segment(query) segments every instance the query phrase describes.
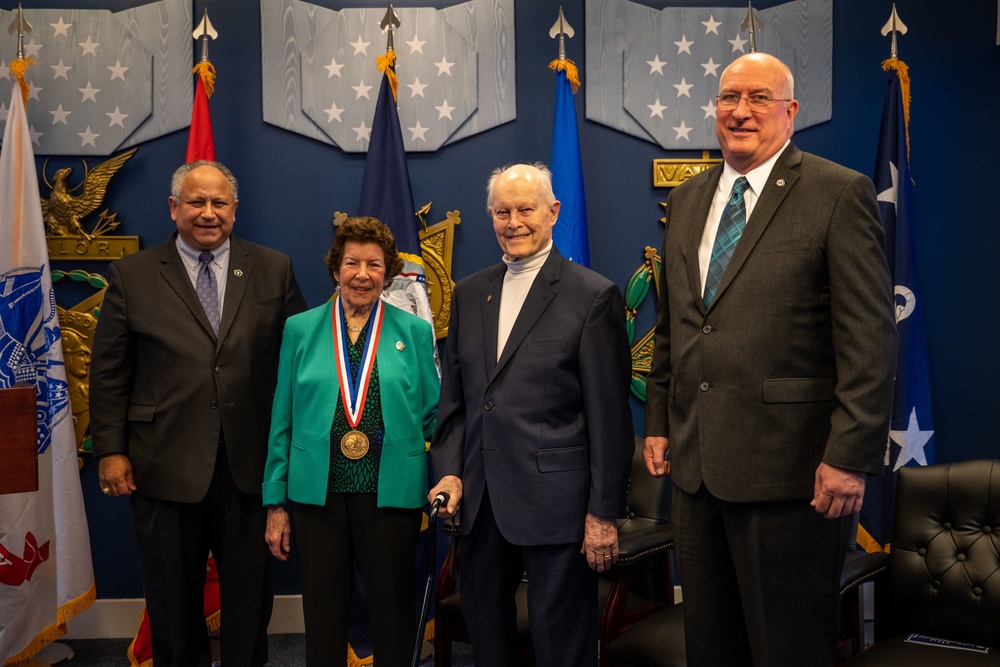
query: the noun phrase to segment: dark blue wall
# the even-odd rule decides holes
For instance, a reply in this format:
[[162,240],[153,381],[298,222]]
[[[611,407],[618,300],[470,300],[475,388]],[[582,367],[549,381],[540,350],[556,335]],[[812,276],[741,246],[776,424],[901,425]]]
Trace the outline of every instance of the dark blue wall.
[[[996,411],[1000,368],[996,348],[1000,322],[991,302],[1000,285],[1000,227],[992,200],[1000,138],[994,112],[1000,103],[1000,47],[996,46],[997,4],[992,0],[968,0],[960,4],[897,0],[897,8],[910,31],[900,38],[900,56],[909,64],[913,81],[911,135],[920,264],[928,319],[937,457],[942,462],[997,455],[988,427]],[[211,46],[219,77],[211,108],[218,157],[232,168],[241,182],[237,234],[291,254],[310,306],[327,299],[331,286],[321,259],[329,242],[333,211],[353,212],[357,204],[365,156],[350,154],[263,123],[261,109],[259,4],[254,0],[195,0],[195,17],[207,6],[221,38]],[[568,43],[568,55],[583,67],[584,3],[561,0],[516,0],[518,120],[437,151],[408,158],[416,205],[434,201],[433,222],[455,209],[461,210],[453,267],[456,280],[498,260],[498,248],[484,209],[484,186],[489,170],[505,162],[549,159],[555,82],[546,64],[556,55],[556,43],[547,36],[561,3],[578,36]],[[623,286],[640,263],[645,245],[659,246],[662,231],[659,219],[666,192],[650,185],[653,158],[697,156],[666,151],[583,119],[586,80],[577,101],[588,199],[592,266]],[[890,41],[879,33],[891,10],[890,0],[837,0],[834,7],[833,120],[797,133],[794,141],[801,147],[871,175],[886,78],[879,65],[889,54]],[[124,221],[124,233],[141,235],[144,247],[166,239],[173,230],[167,207],[169,175],[184,158],[187,134],[183,131],[146,143],[112,183],[106,205]],[[135,597],[141,591],[127,503],[104,498],[97,491],[95,465],[88,460],[83,475],[99,597]],[[22,0],[24,6],[123,9],[142,4],[136,0]],[[279,573],[279,592],[296,591],[295,576],[287,565]],[[383,6],[383,1],[316,1],[323,6]],[[679,6],[742,6],[742,1],[671,2]],[[0,8],[16,8],[16,1],[1,0]],[[425,2],[397,2],[399,6],[429,5]],[[664,0],[646,0],[645,4],[662,7]],[[758,2],[758,9],[780,3]]]

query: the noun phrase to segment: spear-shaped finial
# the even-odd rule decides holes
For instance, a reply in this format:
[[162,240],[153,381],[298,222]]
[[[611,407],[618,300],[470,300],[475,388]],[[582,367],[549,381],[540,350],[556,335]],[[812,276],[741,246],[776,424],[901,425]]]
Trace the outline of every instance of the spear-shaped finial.
[[24,59],[23,39],[25,33],[30,34],[32,31],[32,27],[24,17],[23,10],[19,2],[18,8],[15,13],[14,19],[8,28],[8,33],[17,35],[17,59]]
[[884,36],[892,32],[891,41],[891,59],[897,59],[897,34],[906,34],[908,29],[906,25],[901,21],[896,10],[895,4],[893,2],[892,11],[890,17],[886,24],[882,28],[880,33]]
[[387,50],[390,51],[394,50],[394,46],[393,35],[394,29],[400,27],[400,21],[394,10],[391,0],[388,0],[387,9],[385,15],[379,24],[381,28],[388,31],[387,44]]
[[29,65],[34,64],[33,60],[24,57],[23,37],[25,33],[31,34],[33,28],[24,17],[23,9],[19,3],[15,16],[8,29],[9,34],[17,34],[17,58],[10,63],[9,69],[16,79],[20,87],[23,103],[27,104],[30,91],[30,87],[25,78],[25,74]]
[[748,0],[748,12],[741,25],[741,30],[749,30],[749,43],[750,53],[754,53],[757,51],[756,40],[756,33],[763,29],[763,25],[752,6],[752,1]]
[[202,63],[209,61],[208,50],[208,40],[217,38],[218,34],[214,27],[209,19],[207,7],[204,10],[203,17],[201,21],[192,33],[194,40],[200,39],[202,47],[201,58]]
[[575,31],[565,18],[562,7],[560,6],[558,18],[550,30],[549,34],[552,39],[559,37],[559,60],[566,60],[565,39],[574,37]]

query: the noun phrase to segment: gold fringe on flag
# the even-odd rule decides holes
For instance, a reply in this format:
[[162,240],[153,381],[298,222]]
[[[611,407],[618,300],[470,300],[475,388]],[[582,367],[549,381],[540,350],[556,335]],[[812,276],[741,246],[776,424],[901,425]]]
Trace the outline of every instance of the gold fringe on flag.
[[549,64],[549,68],[554,71],[565,71],[568,79],[572,86],[573,94],[577,93],[581,83],[579,76],[578,68],[572,60],[566,59],[556,59]]
[[885,71],[894,70],[900,80],[906,136],[907,154],[909,157],[910,145],[909,133],[910,107],[911,96],[910,87],[910,79],[908,73],[908,67],[905,62],[896,58],[892,58],[884,60],[881,68]]
[[397,99],[398,79],[395,73],[394,68],[396,61],[396,51],[391,49],[384,54],[377,57],[376,62],[379,71],[384,73],[388,77],[391,90],[395,102]]
[[30,87],[25,78],[25,74],[29,66],[37,63],[29,58],[20,58],[12,61],[9,66],[9,71],[17,80],[21,90],[22,99],[26,108],[30,91]]
[[192,73],[200,75],[207,97],[210,99],[214,92],[215,81],[216,77],[216,71],[213,64],[208,59],[200,62],[193,68]]

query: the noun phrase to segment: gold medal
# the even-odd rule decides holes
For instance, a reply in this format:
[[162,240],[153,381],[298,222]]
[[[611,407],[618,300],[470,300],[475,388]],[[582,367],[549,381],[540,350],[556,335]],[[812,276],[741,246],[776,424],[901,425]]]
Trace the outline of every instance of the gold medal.
[[343,437],[340,444],[341,451],[348,459],[355,460],[362,458],[369,452],[369,442],[368,438],[363,432],[356,430],[349,430]]

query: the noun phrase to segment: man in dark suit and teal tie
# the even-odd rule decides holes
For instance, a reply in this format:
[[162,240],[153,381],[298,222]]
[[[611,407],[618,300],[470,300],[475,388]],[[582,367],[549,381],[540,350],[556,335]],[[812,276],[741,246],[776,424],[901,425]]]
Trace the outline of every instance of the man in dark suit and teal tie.
[[267,660],[266,633],[273,601],[269,554],[263,538],[266,518],[260,494],[284,319],[306,309],[288,257],[231,235],[238,203],[237,179],[220,163],[199,161],[181,166],[173,176],[169,206],[178,231],[171,240],[111,263],[109,283],[96,330],[91,369],[91,430],[102,491],[109,496],[129,496],[138,542],[156,667],[209,667],[211,660],[203,610],[206,559],[210,549],[218,567],[225,635],[221,653],[226,665],[262,666]]
[[645,458],[652,475],[671,474],[674,488],[673,511],[684,601],[688,664],[692,667],[833,665],[838,629],[839,580],[854,514],[861,509],[866,475],[880,473],[887,440],[896,352],[896,336],[892,294],[874,188],[868,177],[799,150],[790,140],[797,108],[790,69],[775,57],[755,52],[738,58],[721,75],[715,129],[725,161],[674,189],[668,200],[653,361],[647,384]]
[[462,559],[461,600],[477,667],[510,667],[518,664],[515,590],[527,570],[529,619],[536,659],[540,667],[596,665],[597,659],[597,572],[607,570],[617,558],[617,535],[614,519],[624,515],[627,479],[634,443],[628,399],[631,365],[622,295],[615,283],[562,257],[551,241],[559,210],[546,167],[524,164],[494,171],[489,183],[488,206],[504,261],[462,280],[455,288],[442,371],[442,385],[438,420],[429,455],[435,485],[429,498],[444,490],[451,495],[442,515],[454,515],[461,500]]

